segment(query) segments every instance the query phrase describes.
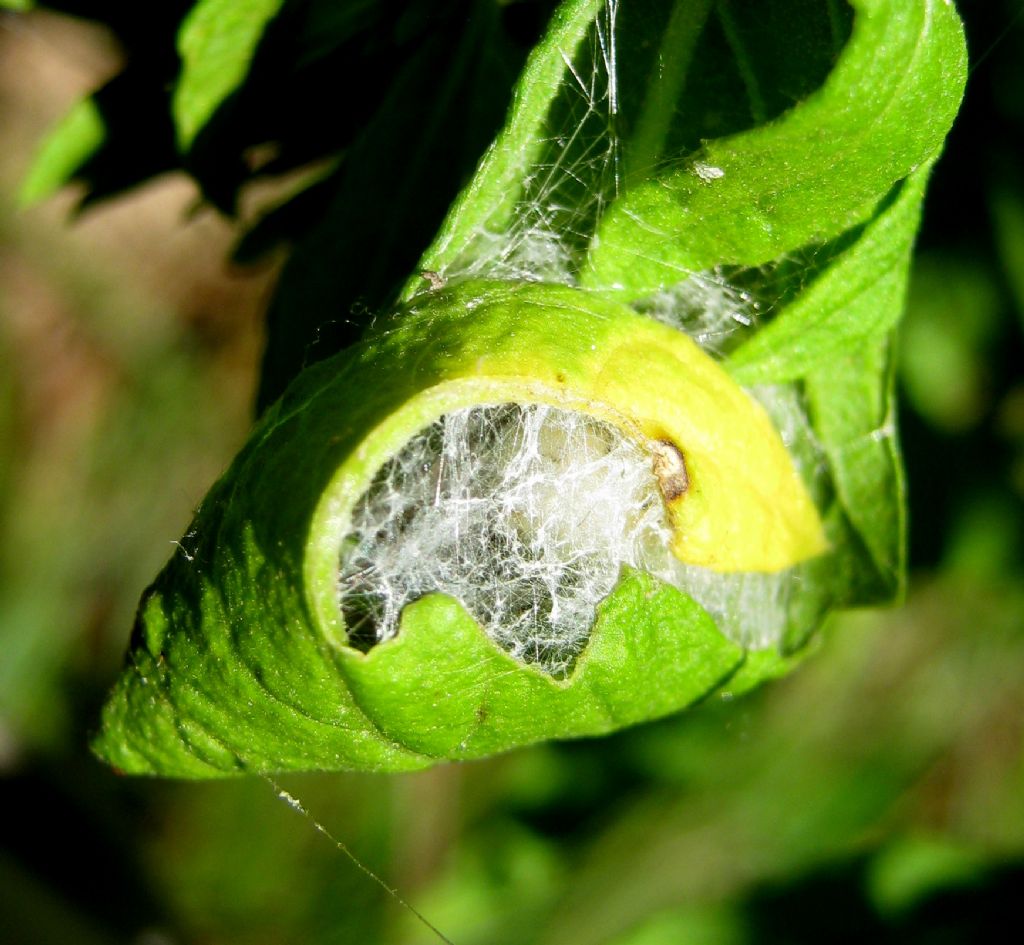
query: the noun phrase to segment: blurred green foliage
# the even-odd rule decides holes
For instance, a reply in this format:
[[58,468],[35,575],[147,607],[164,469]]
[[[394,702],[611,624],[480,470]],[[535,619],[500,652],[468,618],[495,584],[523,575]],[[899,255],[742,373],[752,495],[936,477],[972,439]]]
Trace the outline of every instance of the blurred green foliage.
[[[906,608],[834,619],[817,652],[798,672],[762,691],[604,740],[545,746],[490,760],[405,776],[309,776],[283,784],[330,830],[458,943],[560,943],[618,945],[804,942],[990,942],[1006,940],[993,923],[1024,881],[1024,290],[1024,33],[1014,1],[961,4],[975,65],[965,105],[929,192],[900,358],[904,444],[911,488],[912,584]],[[244,434],[243,396],[225,396],[235,382],[227,361],[153,299],[124,298],[123,281],[13,212],[14,182],[5,181],[0,230],[0,538],[0,907],[4,941],[15,943],[427,943],[432,936],[258,779],[200,785],[121,780],[85,755],[85,736],[123,645],[139,589],[170,551],[161,536],[178,536],[192,503]],[[72,308],[91,368],[38,345],[11,312],[25,259],[57,304]],[[82,378],[101,378],[88,396],[68,399],[62,392]],[[49,340],[69,329],[42,321],[34,327]]]

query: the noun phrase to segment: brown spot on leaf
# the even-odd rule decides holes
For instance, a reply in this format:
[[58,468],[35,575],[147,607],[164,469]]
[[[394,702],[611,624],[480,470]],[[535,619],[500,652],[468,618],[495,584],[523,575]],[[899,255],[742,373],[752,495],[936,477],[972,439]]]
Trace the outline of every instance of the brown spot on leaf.
[[685,494],[689,487],[689,478],[683,454],[675,444],[668,440],[661,439],[649,442],[652,456],[652,470],[659,483],[660,489],[666,501],[671,502]]

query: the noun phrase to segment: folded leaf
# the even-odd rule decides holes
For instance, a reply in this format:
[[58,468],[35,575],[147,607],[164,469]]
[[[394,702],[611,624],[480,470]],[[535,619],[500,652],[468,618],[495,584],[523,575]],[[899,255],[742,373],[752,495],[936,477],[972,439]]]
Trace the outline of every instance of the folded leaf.
[[618,291],[632,298],[643,297],[703,269],[722,264],[759,266],[809,244],[826,242],[870,218],[889,189],[936,154],[960,103],[965,72],[963,33],[954,8],[944,0],[897,2],[890,0],[852,0],[856,15],[852,37],[823,88],[774,121],[732,137],[711,141],[682,166],[673,167],[626,191],[604,214],[592,247],[584,285]]
[[[664,541],[681,565],[722,572],[776,572],[821,553],[827,548],[818,515],[779,436],[761,408],[684,335],[612,303],[560,286],[467,283],[416,299],[358,346],[306,372],[262,421],[247,446],[207,497],[178,553],[145,596],[127,667],[106,708],[96,751],[125,771],[195,776],[242,771],[350,768],[396,770],[489,753],[547,738],[600,733],[680,709],[712,690],[743,664],[746,654],[688,594],[628,567],[598,611],[589,640],[568,674],[560,679],[503,651],[458,601],[429,593],[405,607],[397,635],[357,649],[346,625],[340,581],[344,545],[356,504],[403,444],[444,414],[474,404],[545,404],[597,418],[649,451],[653,500],[666,518]],[[669,446],[684,464],[666,488],[656,473]]]

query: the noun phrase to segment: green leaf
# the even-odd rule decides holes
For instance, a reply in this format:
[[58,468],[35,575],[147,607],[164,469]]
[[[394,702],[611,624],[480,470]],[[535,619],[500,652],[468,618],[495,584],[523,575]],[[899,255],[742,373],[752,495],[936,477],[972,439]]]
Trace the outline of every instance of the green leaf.
[[[525,69],[505,126],[420,265],[439,272],[469,268],[491,243],[512,244],[547,228],[563,240],[572,229],[570,271],[588,288],[613,290],[638,299],[717,264],[761,265],[811,243],[825,242],[870,218],[887,191],[937,152],[962,95],[966,60],[962,32],[954,10],[940,0],[910,5],[884,0],[857,1],[853,33],[834,70],[828,56],[841,40],[846,17],[838,6],[776,0],[755,16],[728,3],[637,4],[627,9],[583,2],[565,3]],[[417,289],[410,281],[405,298]]]
[[[494,277],[526,266],[528,278],[548,278],[536,265],[537,251],[552,243],[566,258],[568,271],[559,275],[560,281],[574,281],[583,273],[587,250],[609,205],[650,175],[651,149],[659,149],[665,158],[693,150],[704,140],[769,120],[815,89],[830,71],[833,47],[842,40],[845,19],[818,3],[805,0],[770,0],[755,17],[729,15],[725,3],[667,3],[643,0],[627,5],[575,1],[561,4],[544,39],[536,46],[519,82],[505,125],[421,262],[421,268],[445,273],[469,271]],[[736,45],[738,33],[752,32],[759,44],[752,62]],[[745,89],[751,83],[762,85],[756,108],[748,108]],[[496,252],[504,258],[480,268],[481,258]],[[409,299],[417,284],[409,282],[402,297]]]
[[[736,3],[566,1],[526,63],[505,124],[419,265],[430,274],[405,281],[406,306],[347,351],[299,374],[204,503],[183,545],[144,600],[128,666],[108,704],[96,749],[124,769],[186,776],[318,767],[399,770],[500,751],[541,739],[600,733],[680,709],[725,684],[732,695],[788,671],[829,608],[889,599],[901,591],[904,568],[904,495],[892,405],[891,332],[902,310],[908,262],[927,176],[963,91],[965,57],[959,20],[942,1],[857,0],[848,8],[804,0],[767,0],[756,16]],[[671,547],[683,564],[739,573],[738,588],[782,569],[780,612],[789,617],[779,646],[750,653],[728,639],[692,599],[644,574],[627,572],[601,605],[586,647],[565,678],[554,678],[500,650],[458,601],[430,592],[404,608],[397,636],[361,652],[348,637],[338,584],[342,544],[352,508],[386,460],[448,409],[510,400],[582,408],[676,451],[685,460],[686,486],[663,499],[672,523]],[[374,248],[409,245],[403,222],[430,220],[420,207],[451,167],[430,172],[442,108],[434,102],[422,128],[400,121],[438,47],[404,61],[378,113],[325,186],[333,196],[327,219],[300,246],[277,299],[269,361],[282,337],[294,347],[309,337],[288,327],[344,312],[360,285],[376,305],[407,255],[374,260]],[[646,310],[707,269],[748,286],[760,323],[733,336],[725,373],[681,334],[638,315],[624,301]],[[185,69],[176,104],[200,73],[198,53],[219,36],[233,54],[201,63],[217,73],[178,130],[190,139],[237,84],[272,10],[260,5],[261,16],[236,33],[229,17],[207,30],[197,11],[182,33]],[[735,383],[791,386],[775,395],[781,437]],[[473,52],[466,34],[453,47],[461,52],[437,98],[448,101]]]
[[23,206],[34,204],[53,194],[70,180],[86,160],[100,148],[105,136],[105,123],[94,99],[88,98],[81,101],[68,112],[47,136],[22,186],[19,199]]
[[[642,4],[619,19],[581,4],[566,4],[556,27],[534,53],[503,131],[422,264],[441,272],[471,270],[489,240],[515,252],[539,230],[571,231],[568,270],[553,278],[578,279],[587,290],[612,292],[646,305],[646,298],[679,285],[698,272],[728,266],[773,266],[790,270],[781,282],[769,268],[750,281],[766,319],[731,352],[726,365],[739,383],[759,385],[806,381],[812,438],[826,452],[826,476],[818,487],[834,550],[832,557],[802,566],[806,587],[793,604],[788,646],[798,646],[832,606],[885,600],[900,592],[903,562],[902,481],[890,410],[888,361],[877,357],[836,369],[883,343],[903,311],[910,258],[927,178],[962,95],[967,66],[962,31],[953,7],[938,0],[918,4],[858,0],[848,41],[843,46],[844,16],[838,5],[767,4],[756,16],[732,3],[677,3],[659,18]],[[708,91],[714,106],[728,112],[729,76],[755,127],[720,136],[694,132],[711,126],[693,97],[707,88],[708,73],[717,79]],[[818,74],[796,50],[830,48],[837,58]],[[599,55],[614,32],[618,59],[602,87]],[[574,186],[552,181],[560,174],[605,197],[592,207]],[[610,176],[607,165],[580,155],[602,155],[622,167]],[[779,102],[778,87],[795,89],[796,104]],[[589,83],[583,113],[572,100]],[[548,182],[540,194],[528,183],[537,177]],[[639,35],[646,39],[647,58],[637,52]],[[552,278],[539,268],[532,277]]]
[[892,329],[903,313],[912,247],[919,223],[921,203],[931,166],[930,161],[899,185],[890,205],[881,209],[850,246],[829,261],[827,268],[776,314],[774,318],[727,358],[731,375],[744,384],[780,383],[799,379],[844,356],[848,350]]
[[180,150],[187,151],[198,133],[222,103],[243,80],[267,23],[277,14],[285,0],[200,0],[182,23],[178,38],[178,49],[182,62],[182,71],[175,90],[172,107]]
[[[550,109],[567,79],[577,48],[591,29],[606,0],[570,0],[558,6],[544,39],[534,49],[522,73],[506,124],[483,158],[474,179],[459,196],[431,247],[420,260],[419,271],[442,271],[452,262],[468,251],[483,229],[499,232],[510,225],[516,209],[516,199],[524,188],[524,171],[538,162],[545,149]],[[415,276],[406,285],[401,297],[408,301],[422,284]]]
[[[100,756],[125,772],[199,777],[291,769],[341,769],[410,770],[442,760],[481,757],[543,739],[598,734],[685,708],[719,686],[743,661],[742,651],[719,633],[706,613],[685,595],[638,573],[627,577],[602,606],[589,646],[569,680],[557,681],[502,652],[456,601],[436,594],[408,607],[399,636],[366,654],[344,649],[334,658],[307,633],[252,633],[253,612],[244,615],[251,629],[240,635],[231,629],[241,615],[230,617],[211,589],[206,599],[204,621],[193,637],[179,630],[192,611],[167,594],[150,597],[144,616],[149,627],[166,618],[156,610],[169,605],[178,631],[134,651],[132,667],[123,675],[105,710],[102,730],[93,746]],[[280,597],[271,603],[276,617],[289,617]],[[292,627],[302,618],[292,610]]]
[[[710,552],[722,570],[741,571],[805,558],[822,549],[820,527],[779,438],[758,408],[689,339],[617,305],[565,287],[470,283],[421,301],[354,348],[306,372],[266,416],[234,464],[207,497],[182,545],[143,601],[128,665],[107,705],[95,750],[121,770],[195,777],[234,772],[321,768],[408,769],[441,760],[482,756],[542,739],[597,734],[676,711],[707,695],[741,668],[740,691],[782,670],[777,655],[749,658],[692,598],[644,573],[628,571],[598,608],[595,625],[568,678],[555,678],[501,650],[456,600],[430,593],[405,608],[398,634],[363,653],[348,641],[338,587],[341,551],[353,505],[381,464],[412,435],[454,406],[516,399],[607,411],[628,428],[684,443],[695,491],[675,498],[674,524],[700,517],[695,529],[679,528],[684,562]],[[651,355],[644,381],[622,384],[638,344]],[[739,456],[758,468],[753,477]]]
[[127,66],[83,101],[78,102],[47,136],[23,186],[20,200],[26,204],[43,199],[72,180],[83,185],[79,208],[106,199],[179,166],[171,118],[167,110],[169,84],[177,66],[177,59],[167,33],[178,23],[174,7],[154,15],[127,54]]
[[946,837],[922,835],[913,835],[890,842],[872,861],[867,878],[870,895],[881,912],[893,915],[909,912],[914,906],[934,895],[960,885],[976,885],[988,864],[980,851]]
[[542,739],[602,733],[673,712],[700,699],[728,677],[742,662],[742,650],[724,638],[703,610],[683,594],[638,572],[627,576],[601,606],[590,643],[569,680],[556,681],[495,648],[459,603],[436,595],[409,606],[399,635],[363,657],[348,651],[349,674],[359,703],[380,729],[398,743],[433,757],[464,758],[484,756]]
[[954,9],[943,0],[909,3],[886,0],[854,0],[856,15],[852,37],[824,87],[775,121],[733,137],[710,141],[686,162],[624,192],[603,217],[593,245],[583,285],[642,297],[717,264],[759,266],[807,245],[828,241],[870,218],[889,189],[935,155],[958,108],[965,80],[966,61],[962,30]]
[[906,519],[904,478],[897,439],[893,386],[892,339],[887,335],[838,356],[806,379],[805,389],[810,415],[836,491],[826,515],[826,526],[835,548],[829,567],[834,570],[831,576],[816,575],[819,585],[832,588],[838,605],[880,603],[902,595],[905,576]]

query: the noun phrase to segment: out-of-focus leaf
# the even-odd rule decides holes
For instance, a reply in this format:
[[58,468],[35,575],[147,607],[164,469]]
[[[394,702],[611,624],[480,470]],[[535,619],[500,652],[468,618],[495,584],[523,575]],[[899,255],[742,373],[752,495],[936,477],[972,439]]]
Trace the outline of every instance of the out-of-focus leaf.
[[907,838],[894,842],[882,850],[872,862],[869,875],[870,895],[880,911],[890,915],[904,913],[932,893],[946,886],[977,882],[984,874],[987,859],[977,851],[943,838],[921,836]]
[[903,389],[911,405],[936,428],[952,433],[965,431],[976,425],[990,409],[993,394],[991,362],[1000,328],[1000,309],[1003,302],[986,262],[922,253],[916,260],[910,286],[906,318],[900,328],[899,373]]
[[[650,780],[602,819],[601,834],[588,836],[588,846],[536,941],[548,945],[569,940],[580,945],[598,945],[662,910],[725,902],[750,941],[759,941],[758,913],[745,910],[753,892],[806,877],[811,888],[818,869],[862,852],[867,838],[894,831],[920,834],[936,821],[959,844],[983,853],[989,862],[1024,854],[1024,814],[1018,801],[1024,770],[1018,733],[1024,677],[1024,642],[1019,629],[1024,600],[1012,583],[984,594],[970,584],[935,585],[913,597],[903,612],[846,614],[835,621],[821,657],[745,705],[717,702],[694,714],[618,738],[603,758],[625,754],[642,765]],[[834,925],[836,913],[807,893],[798,898],[816,925]]]
[[173,110],[179,146],[183,151],[187,150],[198,132],[220,104],[245,77],[254,51],[266,25],[280,9],[284,0],[200,0],[183,22],[178,38],[178,47],[183,67],[173,98]]
[[1004,184],[995,189],[991,199],[991,208],[994,225],[994,235],[1004,274],[1014,295],[1021,330],[1024,331],[1024,195]]
[[948,542],[943,559],[944,569],[950,574],[984,583],[997,577],[1009,579],[1020,572],[1024,557],[1024,509],[1020,500],[1021,490],[1016,494],[998,491],[990,487],[989,491],[973,490],[964,499],[948,524]]
[[610,945],[688,945],[746,945],[750,939],[740,917],[729,909],[704,906],[658,913],[644,920],[624,935],[614,937]]
[[23,205],[30,205],[46,198],[55,192],[72,178],[86,160],[98,150],[104,140],[106,129],[97,104],[93,98],[83,100],[73,107],[50,133],[44,142],[22,186],[20,198]]
[[[556,844],[519,825],[495,818],[462,846],[442,881],[428,891],[418,906],[451,940],[463,943],[501,943],[521,941],[539,924],[568,877],[563,853]],[[413,944],[423,941],[423,928],[413,915],[405,915],[399,926],[404,934],[391,937],[390,941]]]
[[88,98],[77,104],[46,141],[25,183],[21,199],[25,204],[43,199],[65,184],[75,181],[85,184],[80,206],[87,206],[120,193],[178,166],[171,121],[167,108],[167,77],[169,68],[166,55],[155,54],[132,59],[126,68]]

